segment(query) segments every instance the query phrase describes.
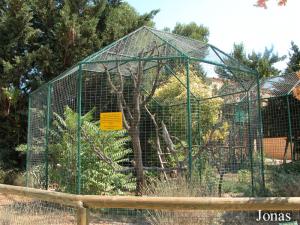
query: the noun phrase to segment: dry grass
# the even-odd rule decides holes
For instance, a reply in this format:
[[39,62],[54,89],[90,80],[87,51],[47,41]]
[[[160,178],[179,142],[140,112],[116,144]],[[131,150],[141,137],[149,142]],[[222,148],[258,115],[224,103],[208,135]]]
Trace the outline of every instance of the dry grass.
[[62,207],[58,205],[45,202],[38,201],[34,201],[30,199],[11,195],[0,195],[0,225],[59,225],[71,225],[76,224],[75,217],[75,213],[73,209]]
[[[31,199],[13,195],[6,195],[0,194],[0,225],[73,225],[77,224],[76,221],[76,210],[71,208],[62,206],[58,204],[40,201],[35,201]],[[117,219],[114,221],[111,219],[103,217],[103,215],[98,213],[91,213],[91,225],[138,225],[138,223],[117,222]]]
[[[279,224],[270,222],[256,222],[257,212],[235,212],[213,211],[201,211],[197,210],[191,211],[186,210],[176,211],[152,210],[127,210],[113,209],[111,210],[97,210],[91,211],[91,225],[245,225],[258,225]],[[72,225],[76,224],[76,210],[47,202],[35,201],[27,198],[23,198],[9,195],[0,195],[0,225]],[[195,196],[199,196],[199,192],[194,190],[195,186],[191,189],[186,184],[183,180],[173,183],[169,189],[166,187],[160,191],[163,196],[169,195],[190,197]],[[300,213],[294,212],[292,214],[293,221],[297,220],[299,223]],[[156,192],[150,195],[160,196],[156,184]],[[138,212],[136,215],[134,212]]]
[[[197,224],[205,225],[209,225],[218,224],[218,219],[220,218],[220,214],[218,212],[208,211],[198,211],[200,210],[191,211],[185,210],[179,211],[149,210],[147,214],[146,219],[151,225],[199,225]],[[209,189],[204,185],[197,180],[188,181],[185,177],[178,177],[177,179],[171,180],[167,182],[157,181],[159,182],[152,182],[147,188],[147,194],[151,196],[157,196],[164,197],[162,196],[175,197],[197,197],[211,195],[212,193],[216,195],[216,190]]]

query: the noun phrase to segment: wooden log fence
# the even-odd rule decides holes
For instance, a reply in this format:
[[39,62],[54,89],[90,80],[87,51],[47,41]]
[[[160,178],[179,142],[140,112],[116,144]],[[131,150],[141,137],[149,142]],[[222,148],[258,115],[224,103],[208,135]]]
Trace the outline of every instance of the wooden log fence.
[[194,210],[239,211],[256,211],[261,210],[296,211],[300,211],[300,197],[262,197],[258,198],[238,197],[233,198],[229,197],[224,198],[220,197],[152,197],[142,196],[144,197],[132,196],[110,196],[88,195],[76,195],[50,191],[31,188],[0,184],[0,193],[5,194],[11,194],[54,203],[58,203],[67,206],[73,207],[77,209],[77,225],[88,225],[88,208],[119,208],[138,209],[161,210]]

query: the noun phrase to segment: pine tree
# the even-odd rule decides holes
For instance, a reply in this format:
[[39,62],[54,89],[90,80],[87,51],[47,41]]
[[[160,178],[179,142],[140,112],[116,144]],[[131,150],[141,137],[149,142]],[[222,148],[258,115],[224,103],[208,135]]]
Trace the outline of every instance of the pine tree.
[[298,46],[293,42],[291,42],[291,52],[289,52],[289,60],[287,64],[287,69],[286,67],[285,73],[287,73],[296,72],[300,70],[300,51]]
[[[242,43],[240,44],[234,44],[233,49],[233,51],[230,55],[239,62],[244,65],[247,66],[252,69],[257,71],[261,77],[267,77],[279,75],[281,71],[274,66],[277,63],[282,61],[287,57],[285,56],[280,56],[277,54],[273,53],[273,48],[268,49],[266,47],[263,53],[258,53],[253,51],[250,55],[246,53],[244,45]],[[216,72],[222,77],[225,78],[232,78],[232,73],[229,72],[221,68],[218,68]],[[230,64],[232,60],[228,59],[226,63]],[[245,75],[242,74],[238,76],[242,77],[241,78]]]

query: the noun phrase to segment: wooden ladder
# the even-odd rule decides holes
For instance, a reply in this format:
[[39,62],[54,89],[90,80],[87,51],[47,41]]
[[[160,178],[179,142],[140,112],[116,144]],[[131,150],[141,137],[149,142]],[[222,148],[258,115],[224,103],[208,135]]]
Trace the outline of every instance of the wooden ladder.
[[167,174],[165,170],[166,167],[165,166],[167,163],[165,156],[170,154],[171,153],[166,153],[160,152],[159,150],[157,151],[160,164],[161,169],[162,169],[163,174],[166,181],[168,180],[168,178]]

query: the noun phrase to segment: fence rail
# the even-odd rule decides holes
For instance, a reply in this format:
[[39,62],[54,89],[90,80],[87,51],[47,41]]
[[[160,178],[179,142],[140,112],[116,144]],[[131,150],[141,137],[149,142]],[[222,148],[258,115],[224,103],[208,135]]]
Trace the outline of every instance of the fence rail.
[[88,208],[115,208],[138,209],[161,210],[207,210],[240,211],[274,210],[286,211],[284,210],[296,211],[300,211],[300,197],[276,197],[254,198],[241,197],[233,198],[200,197],[156,197],[116,196],[81,195],[69,194],[24,187],[6,185],[0,184],[0,194],[11,194],[54,203],[58,203],[63,205],[72,207],[77,209],[77,225],[88,225]]

